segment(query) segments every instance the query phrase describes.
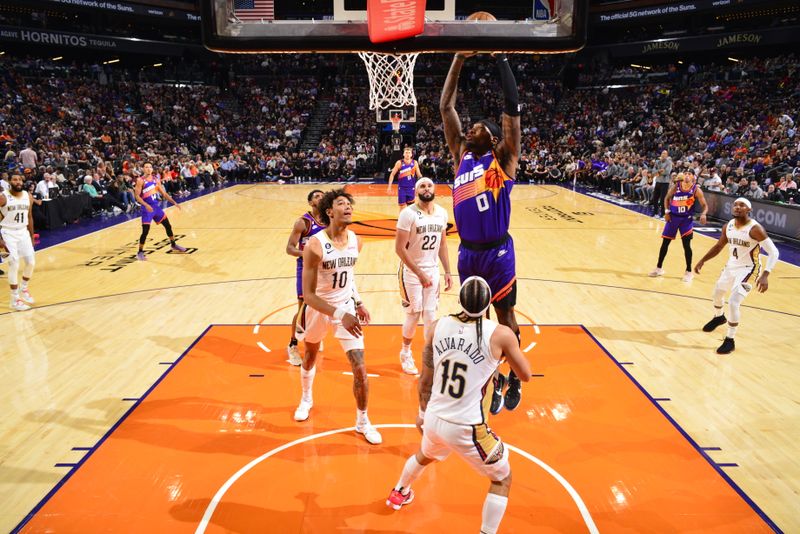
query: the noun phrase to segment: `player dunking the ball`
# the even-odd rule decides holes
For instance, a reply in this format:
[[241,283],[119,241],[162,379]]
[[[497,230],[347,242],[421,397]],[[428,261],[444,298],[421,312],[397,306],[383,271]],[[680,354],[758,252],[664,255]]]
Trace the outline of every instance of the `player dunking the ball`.
[[390,174],[387,189],[387,193],[391,193],[391,186],[396,175],[398,178],[398,205],[401,210],[407,206],[413,204],[415,200],[415,192],[414,187],[417,179],[422,178],[422,174],[418,162],[413,159],[413,150],[409,147],[405,147],[403,154],[403,159],[397,160]]
[[410,486],[432,461],[442,461],[453,451],[479,473],[489,478],[491,482],[483,507],[481,533],[495,534],[506,510],[511,483],[511,470],[506,447],[488,425],[490,384],[503,356],[525,382],[531,377],[529,364],[520,349],[515,333],[507,327],[482,318],[491,304],[491,291],[486,281],[478,277],[470,277],[460,286],[459,301],[462,309],[460,313],[440,318],[427,332],[423,355],[423,368],[419,383],[419,411],[416,425],[423,434],[419,451],[407,459],[399,480],[385,503],[397,511],[415,498]]
[[163,225],[171,243],[171,251],[175,253],[186,253],[186,249],[176,243],[171,224],[166,214],[162,209],[155,195],[160,194],[180,210],[181,208],[166,191],[158,178],[153,175],[153,165],[148,162],[143,164],[143,176],[137,178],[134,189],[134,196],[136,200],[142,207],[142,230],[139,240],[137,259],[141,261],[147,261],[143,248],[152,222]]
[[342,189],[326,192],[318,205],[320,220],[326,228],[312,236],[303,250],[303,290],[304,302],[298,320],[298,331],[302,331],[305,349],[301,371],[302,398],[294,414],[295,421],[305,421],[309,416],[313,403],[312,389],[316,370],[316,361],[319,344],[329,329],[333,330],[350,362],[353,375],[353,392],[356,400],[357,410],[356,432],[362,434],[369,443],[379,444],[383,441],[380,432],[370,423],[367,413],[369,386],[364,359],[364,340],[360,323],[369,323],[370,315],[358,296],[355,283],[354,268],[362,246],[361,240],[347,227],[352,221],[352,197]]
[[295,334],[297,317],[303,302],[302,282],[303,264],[303,250],[309,239],[324,228],[320,220],[318,205],[324,194],[321,190],[315,189],[308,194],[307,198],[311,211],[306,212],[299,218],[295,222],[286,247],[286,253],[297,258],[296,275],[296,291],[298,302],[298,310],[293,317],[291,326],[292,330],[290,342],[287,348],[287,354],[291,365],[298,366],[302,364],[302,359],[297,348],[298,341]]
[[435,203],[435,185],[428,177],[418,179],[415,188],[418,201],[402,210],[398,218],[395,242],[395,251],[402,261],[398,275],[402,303],[406,316],[402,329],[403,344],[400,353],[401,367],[406,374],[418,374],[411,350],[411,344],[421,314],[425,331],[429,329],[436,317],[439,301],[440,274],[438,264],[441,259],[445,274],[445,291],[449,290],[452,283],[446,237],[448,214],[444,208]]
[[[513,186],[520,154],[521,138],[519,100],[517,85],[505,54],[495,54],[505,102],[502,117],[502,129],[493,121],[486,119],[480,120],[471,126],[465,137],[455,106],[459,75],[468,54],[456,53],[446,79],[440,101],[440,107],[447,144],[456,162],[453,198],[455,219],[461,241],[458,258],[458,270],[461,281],[471,276],[480,276],[488,282],[493,294],[492,301],[499,323],[509,327],[519,337],[519,330],[514,311],[517,289],[513,240],[508,233],[511,209],[510,193]],[[503,405],[510,410],[516,409],[521,399],[521,382],[512,369],[508,378],[508,389],[503,403],[504,375],[497,375],[491,409],[492,413],[498,413]]]

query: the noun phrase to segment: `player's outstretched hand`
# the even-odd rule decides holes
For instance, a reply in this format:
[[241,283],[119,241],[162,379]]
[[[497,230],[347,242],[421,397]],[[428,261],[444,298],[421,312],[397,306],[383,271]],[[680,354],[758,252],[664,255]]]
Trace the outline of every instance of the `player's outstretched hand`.
[[764,272],[756,281],[757,290],[762,293],[767,291],[768,287],[768,278],[769,272]]
[[346,330],[352,335],[356,337],[361,337],[362,333],[361,326],[357,317],[349,313],[345,313],[341,320],[342,327]]
[[369,324],[371,320],[371,317],[366,307],[362,304],[356,308],[356,313],[359,320],[360,324],[365,325]]
[[451,289],[452,285],[452,278],[450,274],[446,272],[444,276],[445,280],[445,292],[449,291]]
[[694,270],[695,274],[701,274],[701,270],[704,264],[704,263],[701,259],[695,266]]

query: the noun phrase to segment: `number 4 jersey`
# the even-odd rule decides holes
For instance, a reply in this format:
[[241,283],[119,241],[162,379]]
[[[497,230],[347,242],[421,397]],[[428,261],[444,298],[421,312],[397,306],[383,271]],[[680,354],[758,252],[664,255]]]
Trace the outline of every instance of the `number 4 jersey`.
[[464,323],[452,316],[444,316],[438,321],[434,335],[433,348],[434,378],[431,397],[427,406],[426,413],[431,413],[444,420],[455,424],[474,425],[487,423],[493,388],[493,375],[500,362],[491,354],[490,339],[498,324],[490,320],[482,319],[482,341],[478,342],[475,322]]
[[337,248],[331,240],[327,232],[323,230],[313,235],[310,239],[316,239],[320,241],[322,253],[322,260],[319,264],[316,291],[316,295],[335,307],[345,302],[353,296],[354,267],[359,256],[357,236],[353,231],[347,230],[347,244],[342,248]]

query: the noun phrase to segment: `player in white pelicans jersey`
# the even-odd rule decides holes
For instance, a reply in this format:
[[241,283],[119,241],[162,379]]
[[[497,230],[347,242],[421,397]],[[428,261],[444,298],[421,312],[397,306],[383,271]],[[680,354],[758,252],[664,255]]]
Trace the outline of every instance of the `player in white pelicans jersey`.
[[400,353],[401,366],[404,372],[411,374],[418,374],[411,351],[411,344],[421,314],[426,332],[435,319],[439,301],[439,261],[441,260],[445,273],[445,292],[451,288],[452,282],[446,238],[448,215],[445,209],[435,203],[435,184],[428,178],[422,177],[415,183],[416,202],[402,210],[398,218],[395,245],[395,250],[401,261],[398,278],[402,303],[406,316],[402,329],[403,344]]
[[[720,354],[727,354],[735,350],[734,338],[740,319],[740,305],[751,290],[754,281],[759,292],[767,291],[769,274],[777,263],[779,256],[778,250],[761,225],[749,216],[752,209],[750,201],[745,198],[738,198],[733,202],[732,211],[734,218],[723,227],[720,239],[696,265],[694,271],[699,274],[705,262],[714,257],[724,248],[725,244],[729,244],[729,258],[716,284],[713,295],[715,315],[702,329],[709,333],[727,321],[728,329],[725,339],[716,352]],[[728,319],[723,313],[724,296],[730,290]],[[767,252],[766,267],[761,271],[760,250]]]
[[[33,272],[35,263],[33,241],[32,196],[24,190],[23,176],[14,173],[9,182],[11,191],[1,191],[0,198],[0,248],[8,251],[8,278],[11,292],[10,307],[16,311],[28,310],[35,301],[28,291],[28,284]],[[20,261],[24,262],[21,287],[18,278],[18,273]]]
[[477,471],[492,480],[483,508],[481,533],[495,534],[504,514],[511,483],[511,473],[507,450],[488,425],[495,372],[504,356],[521,380],[527,382],[531,375],[529,364],[520,349],[516,336],[510,328],[482,318],[491,303],[491,291],[487,282],[481,278],[472,276],[463,282],[459,295],[462,313],[439,319],[428,332],[423,353],[423,368],[419,383],[419,415],[416,424],[423,434],[420,450],[407,459],[400,478],[387,499],[387,505],[397,510],[413,501],[414,494],[410,487],[429,463],[444,460],[452,451],[460,456]]
[[305,349],[301,371],[302,398],[293,418],[300,422],[308,419],[310,410],[313,405],[312,388],[316,370],[315,364],[320,343],[328,330],[332,328],[351,364],[354,382],[354,394],[357,406],[356,432],[363,434],[369,443],[380,444],[383,438],[367,417],[368,389],[368,379],[364,361],[364,343],[360,323],[367,324],[370,319],[369,312],[360,300],[355,283],[354,269],[361,247],[360,239],[346,227],[352,222],[352,197],[342,189],[328,191],[319,202],[318,207],[321,223],[327,227],[313,236],[305,246],[303,253],[303,289],[304,303],[298,318],[298,337],[304,340]]

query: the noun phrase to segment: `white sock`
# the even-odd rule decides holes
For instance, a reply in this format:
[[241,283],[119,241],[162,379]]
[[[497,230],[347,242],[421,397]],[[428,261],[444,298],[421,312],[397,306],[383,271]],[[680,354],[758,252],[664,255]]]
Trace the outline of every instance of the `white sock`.
[[502,496],[492,493],[488,493],[483,506],[481,531],[481,534],[495,534],[503,517],[508,501],[508,497]]
[[402,343],[402,348],[405,352],[405,350],[410,350],[411,346],[411,342],[407,343],[404,341]]
[[316,372],[316,366],[312,367],[310,370],[306,370],[301,366],[300,372],[301,376],[301,382],[303,395],[302,396],[302,400],[306,402],[312,402],[312,388],[314,379]]
[[403,495],[407,495],[410,490],[411,485],[421,474],[425,467],[418,462],[415,455],[411,455],[406,462],[400,478],[394,489],[401,491]]
[[25,292],[28,288],[28,281],[27,281],[23,279],[21,283],[20,289]]
[[736,333],[737,327],[732,326],[728,326],[727,334],[726,337],[730,338],[734,338]]
[[13,299],[17,299],[19,296],[19,289],[11,289],[11,296]]
[[357,408],[357,426],[361,426],[369,423],[369,419],[367,414],[367,410],[358,410]]
[[715,306],[714,309],[714,315],[715,317],[719,317],[723,315],[723,308],[722,306],[718,307]]

